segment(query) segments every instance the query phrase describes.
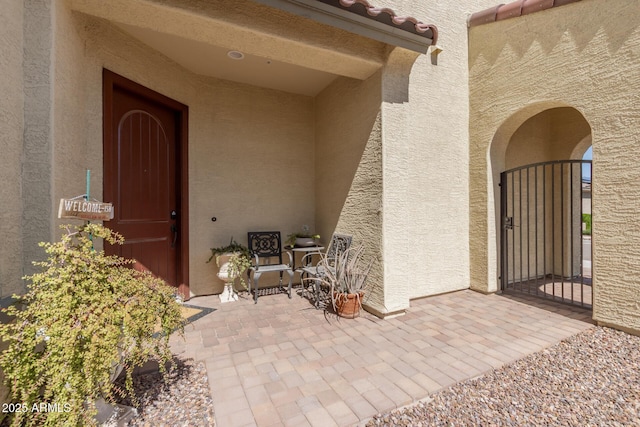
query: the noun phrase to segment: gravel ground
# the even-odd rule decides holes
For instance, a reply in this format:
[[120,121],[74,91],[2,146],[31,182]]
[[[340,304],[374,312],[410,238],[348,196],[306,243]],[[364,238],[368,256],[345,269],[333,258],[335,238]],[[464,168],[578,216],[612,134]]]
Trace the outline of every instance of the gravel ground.
[[[528,356],[502,368],[434,394],[423,402],[386,414],[380,414],[367,422],[366,427],[385,426],[456,426],[640,426],[640,338],[608,328],[594,327],[545,350]],[[141,402],[140,415],[130,422],[129,426],[214,426],[213,407],[204,365],[187,361],[179,362],[166,387],[157,373],[138,377],[135,384],[137,396]]]
[[386,414],[378,415],[368,422],[367,426],[578,426],[640,426],[640,337],[630,335],[608,328],[594,327],[545,350],[531,355],[485,375],[456,385],[433,395],[427,401]]
[[[205,366],[201,363],[196,364],[191,360],[177,360],[175,368],[169,375],[166,384],[159,372],[140,375],[134,377],[134,388],[136,397],[139,401],[138,416],[129,422],[127,426],[136,427],[209,427],[215,425],[214,420],[213,403],[210,393],[208,380]],[[128,397],[117,402],[125,405],[132,406]],[[119,383],[123,385],[122,380],[118,379]]]

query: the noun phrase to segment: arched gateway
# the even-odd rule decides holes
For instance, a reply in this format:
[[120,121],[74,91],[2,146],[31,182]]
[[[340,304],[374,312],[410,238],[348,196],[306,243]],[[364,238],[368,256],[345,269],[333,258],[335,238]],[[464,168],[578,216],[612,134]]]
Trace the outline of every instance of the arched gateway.
[[567,105],[540,104],[537,109],[525,109],[515,114],[512,120],[507,120],[509,131],[499,130],[491,150],[492,163],[499,173],[494,182],[499,183],[495,191],[496,211],[499,286],[502,291],[518,291],[592,308],[591,236],[583,236],[583,215],[591,212],[590,199],[591,168],[582,166],[591,163],[580,159],[591,143],[591,127],[579,111]]
[[582,219],[591,212],[591,198],[586,196],[590,193],[591,169],[582,167],[592,162],[586,160],[555,160],[517,167],[501,173],[500,223],[500,290],[521,292],[591,308],[593,304],[591,262],[591,240]]

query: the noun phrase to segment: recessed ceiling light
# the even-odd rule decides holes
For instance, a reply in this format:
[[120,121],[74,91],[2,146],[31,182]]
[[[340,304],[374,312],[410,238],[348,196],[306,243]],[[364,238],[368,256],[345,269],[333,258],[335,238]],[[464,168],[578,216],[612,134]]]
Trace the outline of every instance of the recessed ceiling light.
[[244,59],[244,55],[242,52],[234,50],[232,50],[227,52],[227,56],[232,59],[237,60],[239,60]]

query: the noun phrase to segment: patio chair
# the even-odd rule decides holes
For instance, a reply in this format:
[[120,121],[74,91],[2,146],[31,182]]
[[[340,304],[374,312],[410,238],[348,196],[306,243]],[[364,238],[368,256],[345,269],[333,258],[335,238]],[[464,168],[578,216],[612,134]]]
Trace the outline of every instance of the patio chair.
[[332,237],[326,253],[312,252],[306,254],[301,260],[302,267],[296,270],[301,276],[301,281],[310,280],[314,282],[315,306],[318,309],[327,295],[323,295],[321,299],[322,284],[321,280],[326,275],[324,263],[318,263],[314,266],[312,262],[314,255],[319,255],[326,258],[328,262],[329,268],[334,265],[336,257],[350,247],[352,240],[352,235],[339,234],[335,233]]
[[[290,299],[293,279],[293,275],[291,254],[287,252],[289,259],[289,264],[282,263],[281,235],[279,231],[271,231],[269,232],[248,232],[248,242],[249,250],[254,260],[254,264],[248,271],[249,281],[249,293],[251,293],[252,283],[254,287],[254,301],[257,303],[259,291],[259,279],[263,273],[278,272],[280,276],[279,287],[283,289],[282,285],[283,273],[289,274],[288,295]],[[253,272],[253,280],[250,273]],[[277,263],[273,262],[277,259]]]

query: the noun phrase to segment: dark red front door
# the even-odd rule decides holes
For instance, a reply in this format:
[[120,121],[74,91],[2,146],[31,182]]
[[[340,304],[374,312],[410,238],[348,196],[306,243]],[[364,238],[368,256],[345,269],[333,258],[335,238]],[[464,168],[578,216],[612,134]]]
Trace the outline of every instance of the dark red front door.
[[161,277],[175,287],[183,283],[182,258],[184,245],[181,173],[181,155],[183,119],[182,113],[187,107],[106,70],[104,74],[105,87],[104,200],[114,204],[114,219],[105,224],[125,237],[125,245],[106,248],[107,252],[135,259],[155,274]]

